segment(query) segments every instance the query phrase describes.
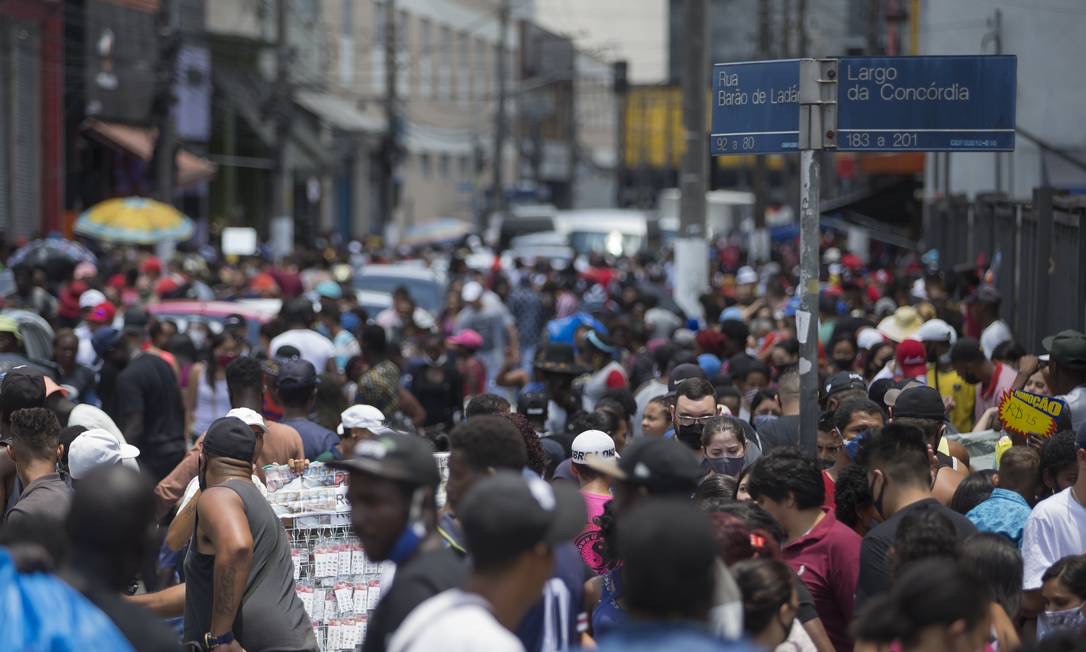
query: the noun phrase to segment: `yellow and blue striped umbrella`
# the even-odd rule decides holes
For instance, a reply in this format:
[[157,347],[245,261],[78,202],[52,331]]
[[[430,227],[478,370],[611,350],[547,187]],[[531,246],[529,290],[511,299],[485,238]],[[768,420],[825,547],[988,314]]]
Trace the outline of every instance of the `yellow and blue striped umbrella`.
[[193,221],[172,206],[150,199],[137,197],[111,199],[101,202],[81,214],[74,227],[75,233],[107,242],[138,244],[154,244],[165,240],[184,241],[191,237],[194,229]]

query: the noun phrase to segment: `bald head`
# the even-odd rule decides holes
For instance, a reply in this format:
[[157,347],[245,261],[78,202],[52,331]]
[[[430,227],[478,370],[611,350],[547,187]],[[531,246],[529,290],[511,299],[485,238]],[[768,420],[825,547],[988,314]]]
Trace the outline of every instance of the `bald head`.
[[135,470],[119,465],[109,465],[95,468],[81,481],[72,501],[66,524],[70,539],[77,549],[88,549],[120,559],[133,553],[133,548],[142,544],[154,519],[154,507],[153,486],[147,478]]

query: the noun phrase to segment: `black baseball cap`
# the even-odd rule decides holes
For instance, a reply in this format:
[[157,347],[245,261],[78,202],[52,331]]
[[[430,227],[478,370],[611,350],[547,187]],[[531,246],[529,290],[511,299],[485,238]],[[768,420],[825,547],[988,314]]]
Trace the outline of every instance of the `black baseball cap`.
[[126,311],[124,319],[124,331],[127,333],[135,333],[142,332],[147,326],[150,320],[148,313],[141,308],[133,307]]
[[1060,366],[1073,370],[1086,370],[1086,333],[1068,329],[1053,336],[1045,337],[1041,342],[1050,355],[1050,360]]
[[673,439],[640,438],[624,450],[620,459],[609,458],[605,459],[593,457],[586,459],[585,465],[603,474],[630,484],[646,488],[651,494],[691,494],[704,474],[696,455],[687,447]]
[[277,389],[293,390],[316,386],[319,381],[313,364],[303,359],[288,359],[279,364],[276,376],[276,385]]
[[691,378],[697,378],[708,379],[704,370],[696,364],[685,363],[677,366],[669,372],[669,378],[668,387],[669,393],[674,393],[678,384],[684,380]]
[[892,417],[897,418],[912,418],[941,421],[946,419],[946,409],[940,394],[936,389],[926,386],[918,386],[903,390],[897,397],[892,407]]
[[42,374],[29,368],[21,368],[17,367],[6,373],[0,383],[0,411],[6,418],[14,411],[27,408],[43,407],[45,398],[45,382]]
[[989,284],[982,284],[975,289],[966,299],[966,303],[981,303],[996,304],[1001,301],[1001,295],[995,287]]
[[522,395],[520,399],[517,403],[518,412],[523,415],[529,418],[534,418],[545,417],[548,412],[548,406],[549,400],[546,394],[539,392],[530,392]]
[[861,389],[867,392],[867,386],[863,376],[855,372],[842,371],[834,374],[828,378],[824,387],[827,398],[840,392],[852,389]]
[[224,329],[246,329],[248,323],[245,317],[237,313],[233,313],[226,316],[223,323]]
[[204,436],[202,446],[204,451],[215,456],[219,456],[248,462],[252,462],[255,454],[256,436],[250,426],[237,417],[222,417],[212,422]]
[[440,476],[434,456],[434,448],[429,441],[419,436],[403,433],[391,433],[380,435],[361,442],[355,447],[352,457],[341,461],[329,462],[328,466],[354,472],[368,474],[382,479],[407,483],[418,486],[436,486],[440,481]]
[[479,481],[468,491],[459,507],[457,516],[462,528],[469,552],[477,564],[493,564],[510,560],[539,544],[556,544],[572,541],[585,527],[587,516],[584,499],[573,486],[562,483],[552,485],[537,477],[531,477],[510,471],[500,471]]

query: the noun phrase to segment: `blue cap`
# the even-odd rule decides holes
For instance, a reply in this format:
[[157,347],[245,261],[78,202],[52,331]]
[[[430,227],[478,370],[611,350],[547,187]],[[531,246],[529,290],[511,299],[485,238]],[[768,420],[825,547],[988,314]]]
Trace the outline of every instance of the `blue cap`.
[[362,325],[362,322],[359,316],[353,312],[343,312],[340,317],[340,327],[352,333],[356,332]]
[[743,320],[743,309],[737,306],[731,306],[724,309],[720,314],[718,321],[736,320],[741,321]]
[[719,375],[722,364],[720,360],[717,356],[707,353],[697,356],[697,361],[698,365],[705,373],[710,378]]
[[343,298],[342,289],[339,284],[334,281],[326,280],[319,283],[316,287],[316,292],[320,297],[337,300]]
[[116,329],[109,327],[104,327],[95,331],[92,337],[92,347],[99,357],[104,357],[123,339],[123,334]]

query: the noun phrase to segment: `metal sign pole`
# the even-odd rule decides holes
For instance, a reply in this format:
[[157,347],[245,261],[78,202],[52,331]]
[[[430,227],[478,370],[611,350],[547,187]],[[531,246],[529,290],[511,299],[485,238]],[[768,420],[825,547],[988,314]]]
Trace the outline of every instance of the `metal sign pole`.
[[800,202],[800,283],[796,291],[800,293],[800,307],[796,314],[797,338],[800,344],[800,448],[812,455],[816,453],[817,425],[820,410],[818,398],[819,382],[818,347],[819,264],[820,180],[820,150],[834,147],[836,138],[835,129],[836,65],[833,60],[801,60],[799,99],[800,105],[799,146],[801,153]]

